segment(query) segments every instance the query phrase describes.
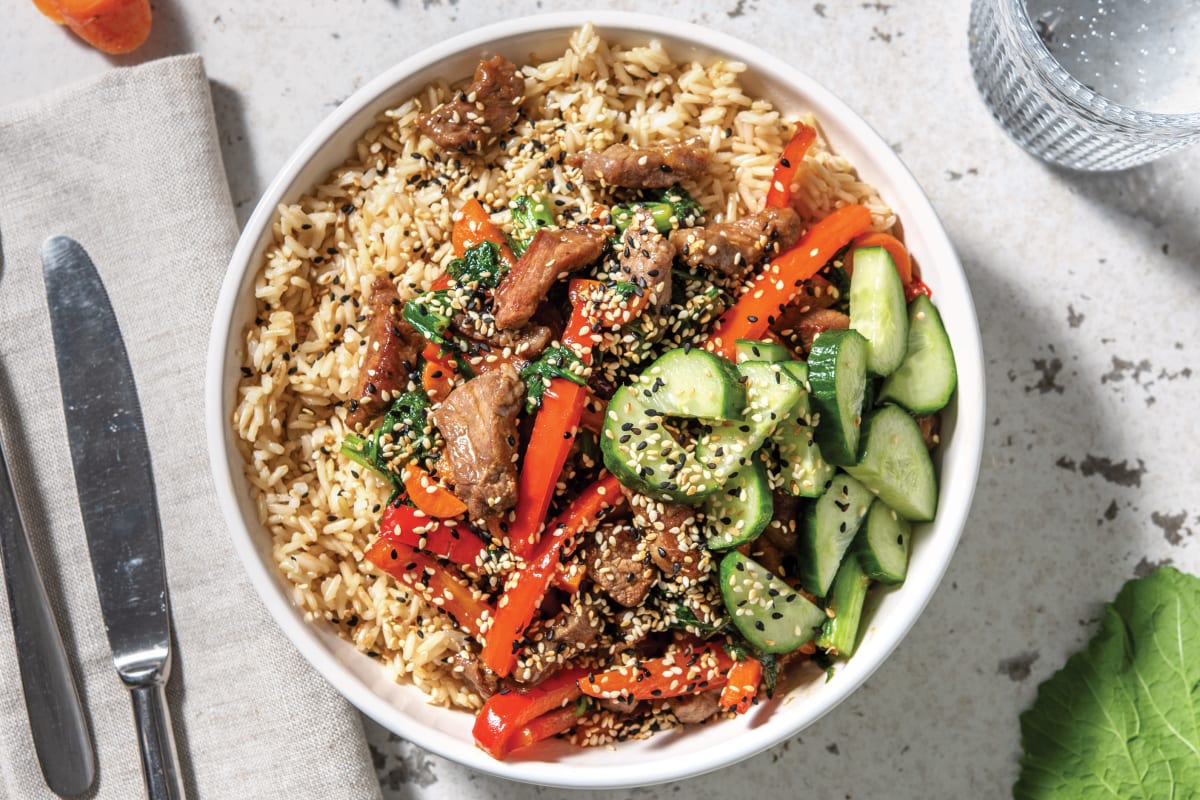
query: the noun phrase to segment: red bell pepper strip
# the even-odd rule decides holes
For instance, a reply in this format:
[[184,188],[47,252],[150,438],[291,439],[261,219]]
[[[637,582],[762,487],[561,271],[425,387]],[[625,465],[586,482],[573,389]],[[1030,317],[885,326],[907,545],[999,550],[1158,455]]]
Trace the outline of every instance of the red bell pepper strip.
[[448,614],[457,625],[478,640],[488,619],[494,616],[495,609],[463,579],[429,556],[386,536],[379,536],[364,554],[371,563],[421,595],[424,599]]
[[487,547],[486,543],[464,524],[438,520],[410,506],[391,504],[384,510],[380,525],[381,537],[390,542],[421,550],[449,560],[458,565],[477,565],[479,557]]
[[496,243],[499,249],[499,257],[502,264],[511,269],[517,260],[508,245],[502,231],[491,220],[490,216],[477,199],[471,197],[460,210],[460,217],[453,226],[451,236],[454,251],[457,257],[462,257],[467,250],[484,242]]
[[565,732],[576,726],[581,721],[573,704],[545,714],[532,720],[511,736],[506,743],[509,752],[515,751]]
[[734,662],[720,643],[710,642],[693,647],[682,648],[667,656],[642,661],[633,666],[624,666],[589,675],[578,682],[583,694],[600,698],[650,700],[693,694],[724,686],[728,680],[728,673]]
[[727,682],[719,698],[719,705],[726,710],[733,709],[739,714],[745,713],[757,695],[763,672],[762,662],[748,655],[744,660],[735,662],[727,675]]
[[594,525],[602,512],[626,502],[616,477],[607,474],[583,491],[548,528],[546,534],[538,542],[532,555],[501,599],[481,652],[481,660],[501,677],[508,676],[514,667],[521,637],[533,619],[562,561],[573,552],[576,536]]
[[[518,498],[509,527],[510,548],[514,554],[525,558],[532,552],[540,534],[559,477],[577,435],[588,388],[565,378],[553,378],[545,391],[524,458],[518,480]],[[585,303],[582,299],[573,305],[570,318],[562,336],[563,343],[574,350],[586,364],[592,361],[591,323],[585,313]]]
[[923,294],[932,299],[933,293],[930,287],[925,284],[915,269],[911,283],[905,286],[905,294],[906,302],[911,302],[919,294]]
[[524,741],[524,736],[521,732],[526,725],[540,717],[570,704],[580,696],[579,679],[586,676],[587,670],[579,668],[562,670],[541,683],[524,692],[513,691],[495,694],[487,700],[477,717],[473,727],[473,733],[477,746],[500,760],[511,751],[514,737],[520,737],[517,741]]
[[467,511],[467,506],[448,489],[440,484],[423,467],[410,463],[403,468],[402,478],[409,498],[419,510],[434,518],[443,519],[459,517]]
[[796,174],[805,154],[816,138],[816,130],[800,122],[796,132],[785,146],[774,168],[771,184],[764,203],[768,207],[785,207],[791,204],[792,186]]
[[778,314],[782,312],[801,289],[804,281],[814,275],[839,251],[870,226],[870,212],[863,205],[849,205],[840,208],[812,226],[792,248],[777,256],[757,275],[735,304],[720,317],[704,346],[708,350],[731,360],[735,360],[735,343],[737,339],[760,339]]

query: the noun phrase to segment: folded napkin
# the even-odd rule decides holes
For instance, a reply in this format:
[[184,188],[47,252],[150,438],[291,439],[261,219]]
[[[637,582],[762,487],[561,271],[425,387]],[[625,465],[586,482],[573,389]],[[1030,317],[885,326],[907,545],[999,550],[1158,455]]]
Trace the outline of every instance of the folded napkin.
[[[231,546],[211,485],[203,426],[204,359],[215,299],[237,232],[217,139],[207,80],[200,57],[188,56],[117,70],[55,94],[0,110],[0,390],[8,395],[5,446],[19,499],[81,686],[96,746],[98,774],[94,798],[124,800],[145,796],[129,698],[114,671],[92,580],[71,469],[41,275],[40,245],[50,234],[69,234],[87,247],[108,289],[138,384],[157,483],[176,644],[174,669],[168,691],[190,798],[378,798],[379,792],[358,715],[304,662],[275,626],[255,596]],[[0,594],[0,797],[27,800],[52,796],[43,782],[32,744],[12,643],[6,595]]]

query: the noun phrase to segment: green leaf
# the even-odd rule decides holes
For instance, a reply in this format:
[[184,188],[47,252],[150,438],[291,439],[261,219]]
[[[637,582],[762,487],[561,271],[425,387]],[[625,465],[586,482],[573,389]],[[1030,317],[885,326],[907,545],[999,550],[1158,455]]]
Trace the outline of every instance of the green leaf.
[[499,261],[499,246],[492,242],[484,241],[466,250],[463,257],[452,260],[447,267],[447,272],[459,285],[472,290],[497,287],[506,270]]
[[612,209],[613,222],[619,232],[624,232],[632,220],[634,212],[640,207],[645,207],[651,212],[657,231],[665,234],[678,227],[687,227],[698,224],[703,215],[703,208],[680,187],[676,186],[669,189],[658,192],[648,199],[617,206]]
[[587,384],[587,369],[582,360],[571,348],[559,344],[547,348],[537,360],[529,364],[521,370],[520,376],[526,385],[526,411],[532,413],[540,407],[548,381],[557,378],[563,378],[579,385]]
[[449,290],[438,290],[424,293],[406,302],[403,307],[402,316],[411,325],[427,340],[436,344],[447,344],[446,332],[449,327],[453,313],[451,297]]
[[1064,667],[1040,686],[1035,704],[1021,716],[1022,743],[1021,772],[1012,792],[1016,800],[1047,800],[1051,798],[1131,800],[1194,797],[1200,782],[1200,578],[1162,567],[1146,577],[1128,582],[1111,605],[1106,605],[1100,629],[1085,649],[1071,656]]
[[547,198],[540,189],[533,195],[520,195],[510,202],[510,206],[513,229],[511,248],[518,258],[523,254],[539,229],[556,227],[556,223]]

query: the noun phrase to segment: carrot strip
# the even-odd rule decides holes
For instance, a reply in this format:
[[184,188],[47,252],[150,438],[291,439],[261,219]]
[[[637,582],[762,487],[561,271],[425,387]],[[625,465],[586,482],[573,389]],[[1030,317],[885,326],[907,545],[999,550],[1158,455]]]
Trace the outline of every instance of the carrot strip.
[[432,517],[441,519],[457,517],[465,513],[467,509],[466,505],[445,487],[441,485],[423,468],[415,464],[407,464],[403,470],[403,481],[410,500],[423,512]]
[[852,258],[853,250],[858,248],[875,247],[883,247],[891,257],[903,284],[908,287],[912,280],[912,267],[910,257],[905,245],[893,236],[886,233],[871,231],[856,237],[852,244],[851,256],[846,265],[847,272],[852,273],[853,265]]
[[735,343],[737,339],[758,339],[802,288],[803,282],[817,273],[835,254],[870,226],[870,213],[863,205],[849,205],[838,209],[811,227],[792,248],[777,256],[755,278],[733,306],[721,316],[705,344],[705,348],[732,361],[735,357]]
[[467,250],[484,242],[492,242],[499,247],[500,262],[511,269],[517,260],[509,247],[502,231],[491,220],[490,216],[477,199],[471,198],[461,207],[461,217],[454,225],[451,238],[456,257],[462,257]]
[[574,548],[576,536],[595,525],[604,511],[626,501],[615,476],[605,475],[582,492],[548,529],[537,545],[532,555],[503,596],[481,652],[481,660],[501,677],[507,676],[514,666],[522,635],[534,617],[561,561],[570,555]]
[[739,714],[745,713],[757,695],[763,672],[762,663],[753,657],[748,656],[742,661],[735,662],[729,671],[727,677],[728,682],[723,689],[719,699],[720,706],[725,709],[734,709]]
[[816,138],[816,130],[800,122],[796,132],[785,146],[774,168],[772,179],[765,201],[767,207],[785,207],[791,204],[792,186],[797,172],[805,154]]
[[694,647],[683,648],[669,655],[639,662],[633,666],[624,666],[589,675],[578,682],[583,694],[595,697],[646,700],[666,698],[698,693],[726,685],[733,661],[720,644],[710,642]]

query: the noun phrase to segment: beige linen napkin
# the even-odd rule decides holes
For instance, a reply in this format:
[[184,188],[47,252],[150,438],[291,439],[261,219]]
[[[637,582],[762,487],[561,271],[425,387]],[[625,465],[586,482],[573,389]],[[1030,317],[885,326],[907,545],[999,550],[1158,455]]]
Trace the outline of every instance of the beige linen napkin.
[[[130,356],[141,399],[157,483],[176,641],[176,659],[169,694],[191,800],[234,798],[376,798],[380,795],[358,716],[301,658],[273,624],[249,585],[226,532],[210,480],[203,426],[204,357],[217,290],[237,235],[201,58],[190,55],[118,70],[56,94],[0,110],[0,388],[9,396],[5,445],[21,505],[81,684],[96,745],[99,772],[94,798],[128,800],[145,796],[129,700],[113,668],[89,566],[71,470],[41,275],[40,244],[52,233],[72,235],[88,249],[107,286]],[[0,797],[21,800],[48,797],[33,750],[13,648],[6,596],[0,591]]]

